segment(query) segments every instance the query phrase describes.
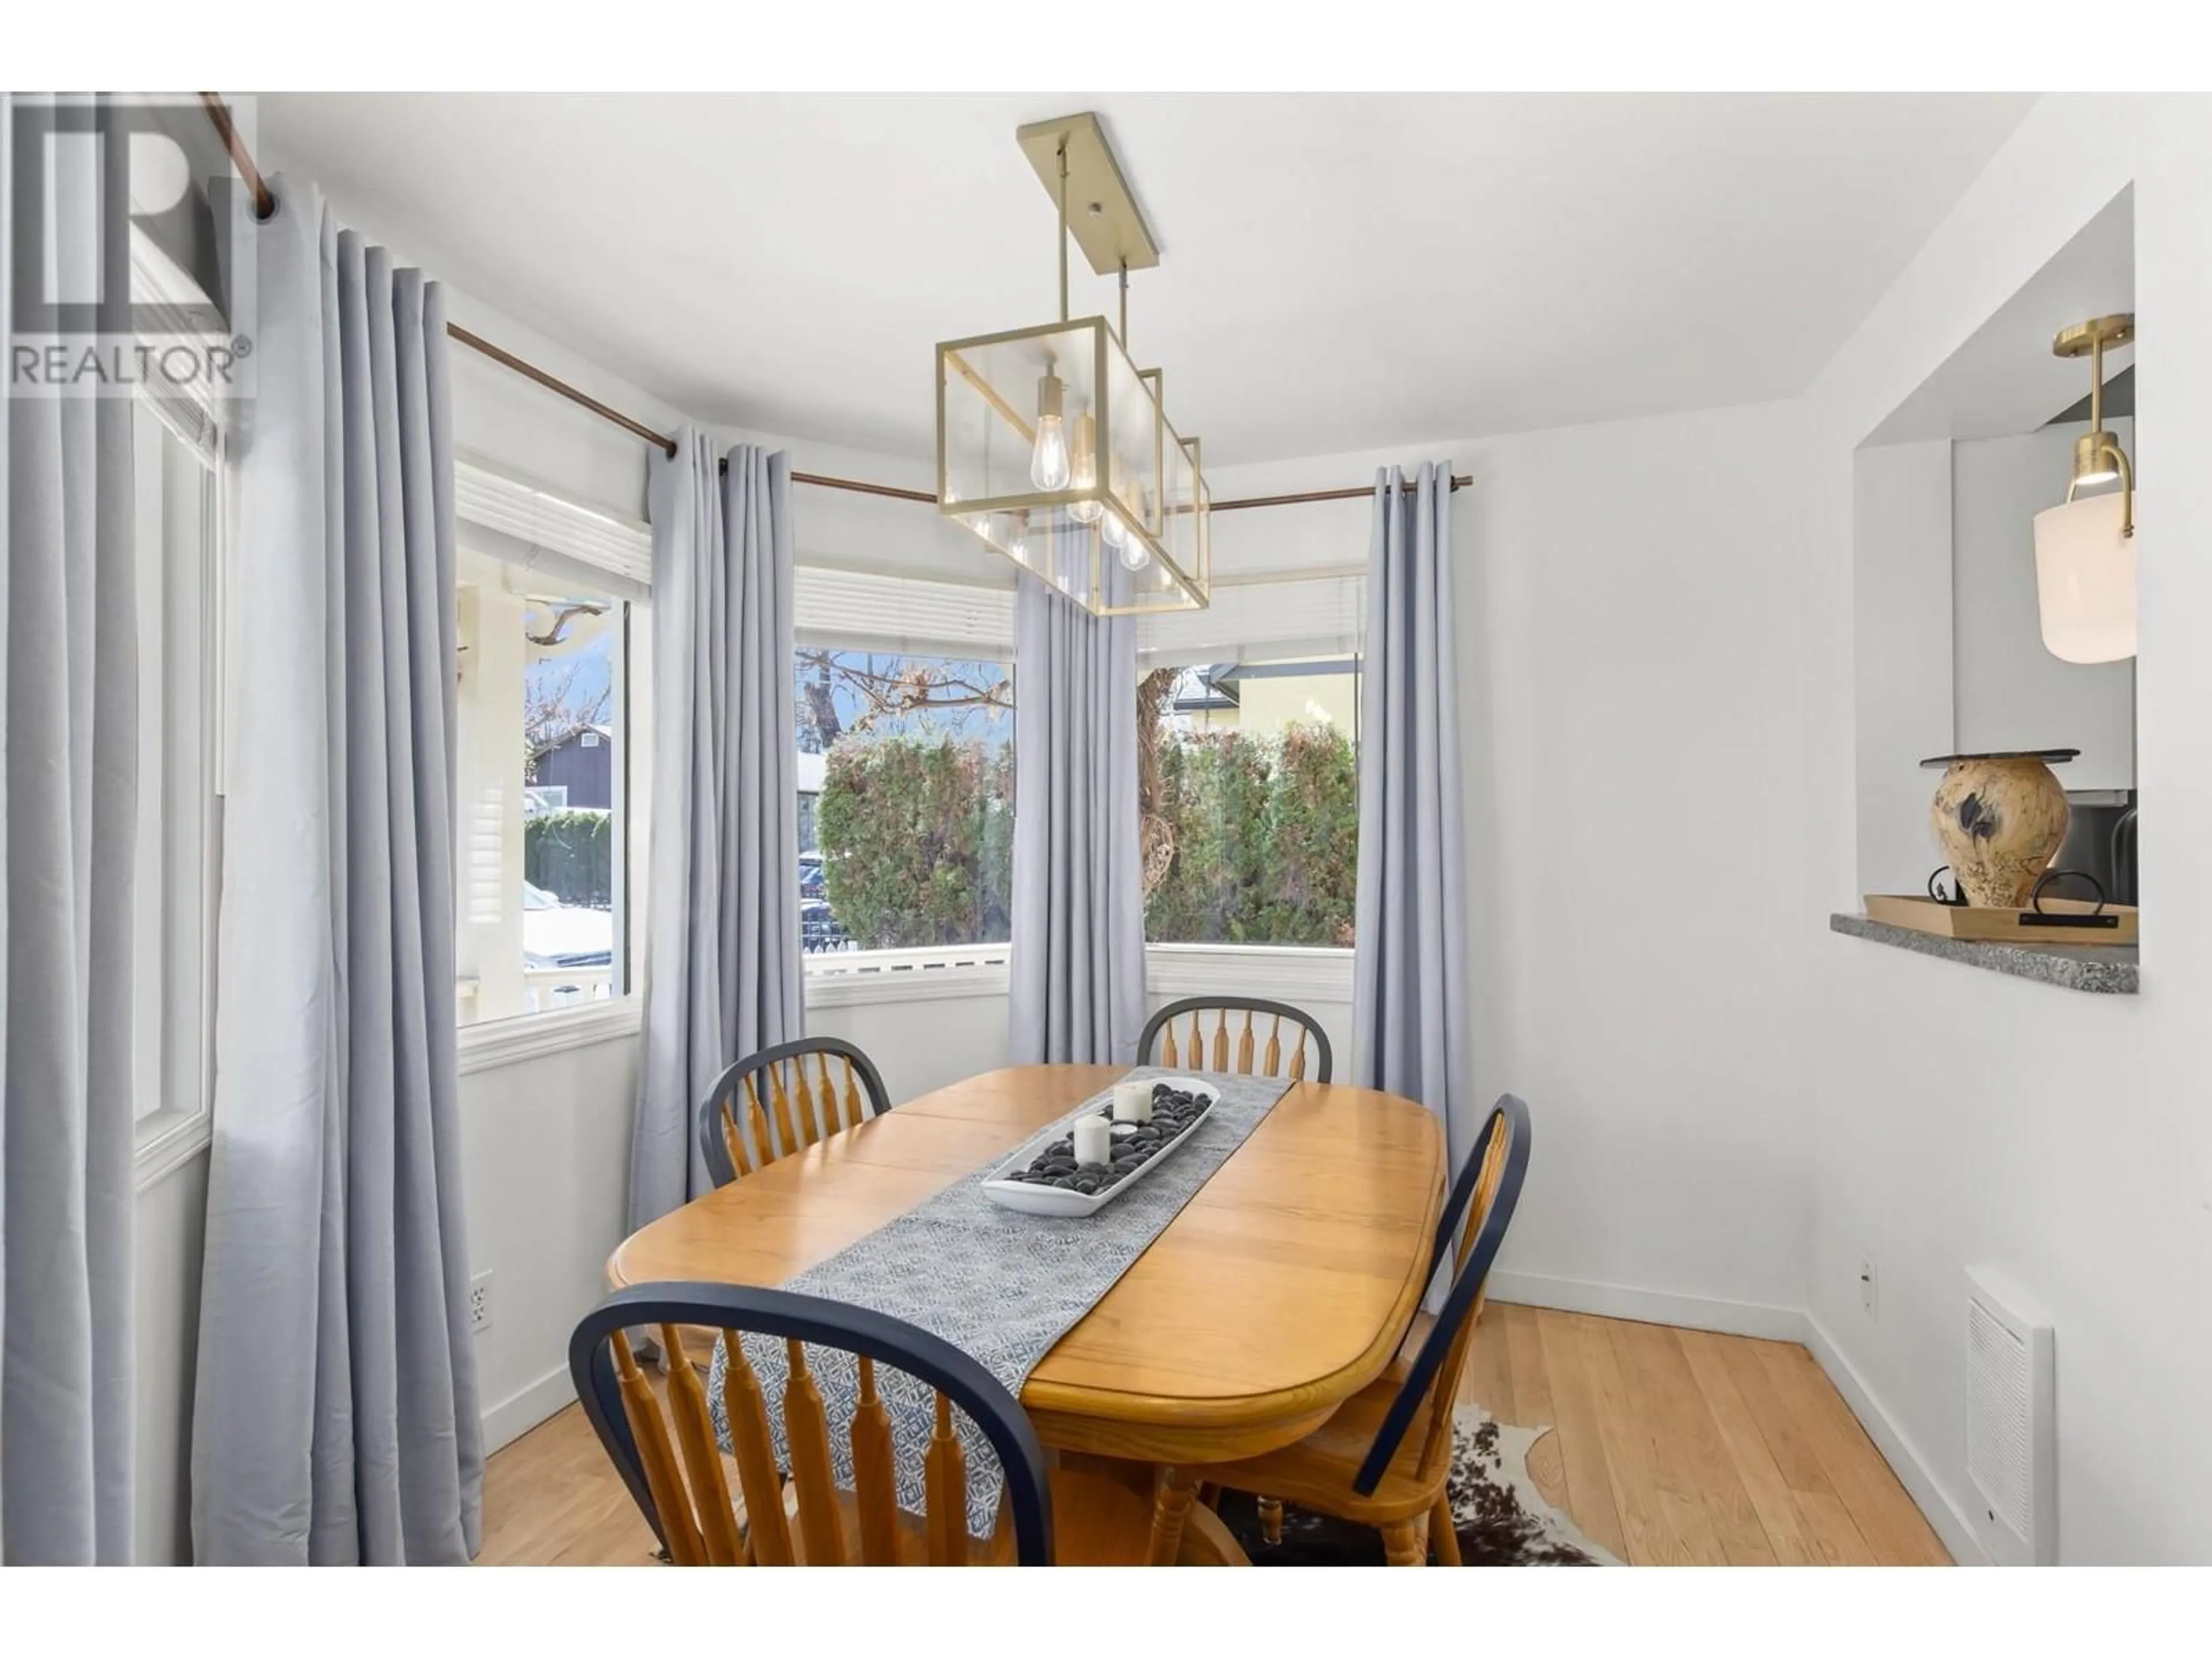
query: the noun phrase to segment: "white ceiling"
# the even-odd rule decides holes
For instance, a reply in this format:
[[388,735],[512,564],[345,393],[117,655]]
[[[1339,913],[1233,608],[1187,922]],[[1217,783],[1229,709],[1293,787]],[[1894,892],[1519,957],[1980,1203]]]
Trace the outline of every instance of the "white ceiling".
[[[1018,124],[1090,107],[1101,111],[1164,252],[1163,267],[1132,279],[1133,354],[1166,368],[1170,408],[1216,465],[1365,449],[1790,396],[1808,385],[2026,112],[2027,95],[1167,95],[1051,94],[971,95],[264,94],[261,142],[437,274],[700,418],[892,453],[930,453],[933,342],[1048,319],[1056,304],[1051,205],[1012,137]],[[1076,314],[1112,308],[1112,290],[1074,254]]]
[[[2090,371],[2087,361],[2057,358],[2050,348],[2059,330],[2095,317],[2134,311],[2134,229],[2131,187],[2112,201],[1995,313],[1864,441],[1869,446],[1944,439],[1971,440],[2033,432],[2088,392]],[[2107,379],[2134,362],[2133,344],[2112,350],[2104,360]]]

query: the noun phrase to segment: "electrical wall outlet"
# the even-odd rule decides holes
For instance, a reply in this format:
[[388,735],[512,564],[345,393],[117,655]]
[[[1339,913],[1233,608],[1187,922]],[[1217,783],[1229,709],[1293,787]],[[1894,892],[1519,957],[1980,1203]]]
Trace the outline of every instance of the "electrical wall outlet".
[[493,1322],[492,1273],[488,1270],[473,1277],[469,1285],[469,1313],[471,1333],[479,1334],[490,1328]]
[[1858,1282],[1859,1297],[1863,1313],[1871,1320],[1879,1320],[1878,1270],[1871,1256],[1861,1256],[1858,1265]]

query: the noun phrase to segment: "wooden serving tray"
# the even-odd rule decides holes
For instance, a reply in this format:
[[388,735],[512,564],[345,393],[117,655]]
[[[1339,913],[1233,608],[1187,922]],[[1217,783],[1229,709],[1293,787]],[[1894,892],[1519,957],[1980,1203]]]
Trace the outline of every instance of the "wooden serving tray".
[[2094,921],[2085,921],[2098,911],[2094,902],[2046,896],[2042,919],[2034,911],[1946,905],[1921,896],[1869,894],[1864,898],[1866,915],[1872,920],[1925,933],[1961,940],[2027,945],[2081,946],[2136,945],[2138,941],[2137,908],[2108,903]]

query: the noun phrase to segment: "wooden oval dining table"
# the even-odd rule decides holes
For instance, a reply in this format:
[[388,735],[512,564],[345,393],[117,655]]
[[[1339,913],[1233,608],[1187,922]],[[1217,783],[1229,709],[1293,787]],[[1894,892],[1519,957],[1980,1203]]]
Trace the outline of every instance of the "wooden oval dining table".
[[[1446,1154],[1441,1125],[1422,1105],[1391,1094],[1341,1085],[1294,1082],[1250,1134],[1088,1314],[1066,1332],[1030,1373],[1018,1397],[1048,1447],[1159,1466],[1151,1559],[1175,1561],[1196,1485],[1178,1466],[1230,1462],[1296,1442],[1382,1372],[1397,1349],[1419,1304],[1442,1197]],[[1028,1066],[996,1070],[925,1094],[697,1198],[624,1240],[608,1263],[613,1285],[694,1279],[775,1287],[1009,1152],[1029,1134],[1108,1088],[1127,1068],[1112,1066]]]

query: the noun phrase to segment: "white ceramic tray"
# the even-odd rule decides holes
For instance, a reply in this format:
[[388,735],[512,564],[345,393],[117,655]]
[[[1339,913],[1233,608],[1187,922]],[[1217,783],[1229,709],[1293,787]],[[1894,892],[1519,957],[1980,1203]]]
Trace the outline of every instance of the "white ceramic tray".
[[[1095,1194],[1012,1180],[1011,1175],[1029,1166],[1042,1146],[1071,1133],[1070,1120],[1043,1135],[1034,1137],[991,1173],[981,1189],[994,1202],[1019,1212],[1055,1217],[1085,1217],[1095,1213],[1156,1171],[1206,1121],[1221,1093],[1217,1087],[1193,1076],[1165,1076],[1151,1079],[1155,1085],[1164,1084],[1203,1100],[1203,1107],[1188,1127],[1138,1167],[1133,1173]],[[1110,1101],[1099,1104],[1097,1115],[1110,1113]]]

